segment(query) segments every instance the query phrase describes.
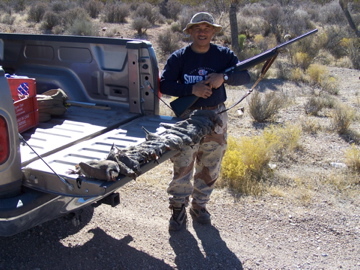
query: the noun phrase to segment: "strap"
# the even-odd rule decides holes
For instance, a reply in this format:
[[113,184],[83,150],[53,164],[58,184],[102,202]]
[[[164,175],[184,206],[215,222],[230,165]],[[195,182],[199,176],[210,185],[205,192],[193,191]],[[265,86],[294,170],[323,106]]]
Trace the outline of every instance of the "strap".
[[243,101],[244,99],[252,93],[254,89],[258,84],[264,77],[266,73],[269,69],[277,57],[278,55],[278,51],[274,56],[266,61],[262,69],[259,77],[253,85],[241,99],[234,104],[228,108],[222,111],[218,112],[218,114],[224,113],[225,112],[233,108]]

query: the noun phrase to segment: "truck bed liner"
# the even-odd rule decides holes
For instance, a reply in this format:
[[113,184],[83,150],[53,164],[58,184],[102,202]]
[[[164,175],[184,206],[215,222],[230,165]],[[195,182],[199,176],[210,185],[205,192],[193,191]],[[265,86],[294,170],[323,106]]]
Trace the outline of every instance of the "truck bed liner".
[[[91,160],[101,160],[106,158],[113,144],[120,148],[126,148],[133,145],[137,145],[145,141],[145,134],[141,127],[144,127],[151,132],[159,134],[165,131],[165,128],[161,127],[159,123],[174,123],[180,119],[172,117],[152,115],[150,116],[137,116],[137,118],[123,124],[117,124],[118,126],[99,135],[84,141],[78,140],[78,144],[73,144],[55,153],[51,153],[47,156],[43,158],[47,164],[40,160],[35,160],[26,164],[24,168],[26,179],[23,181],[25,186],[52,193],[74,196],[90,196],[88,197],[103,195],[117,187],[122,185],[131,180],[127,177],[124,177],[120,180],[116,182],[107,182],[85,177],[80,177],[76,174],[68,173],[80,162],[85,162]],[[142,173],[148,171],[175,154],[173,150],[171,153],[167,153],[157,162],[150,162],[141,168]],[[52,169],[58,175],[64,178],[75,186],[81,178],[82,185],[81,188],[76,188],[73,190],[68,190],[64,184],[53,174]],[[89,132],[85,134],[89,137],[93,132]],[[73,133],[77,133],[77,128],[75,128]],[[89,128],[95,129],[92,124]],[[85,189],[88,194],[83,194]],[[94,126],[100,130],[100,126]],[[75,135],[71,138],[77,137]]]
[[[93,108],[89,108],[74,106],[70,106],[64,116],[54,117],[48,122],[39,123],[37,127],[23,133],[22,135],[27,142],[40,156],[45,156],[75,144],[80,141],[96,136],[141,116],[138,114],[128,113],[126,108],[109,108],[108,110]],[[20,148],[22,161],[22,166],[24,166],[37,159],[38,159],[37,155],[26,145],[21,144]]]

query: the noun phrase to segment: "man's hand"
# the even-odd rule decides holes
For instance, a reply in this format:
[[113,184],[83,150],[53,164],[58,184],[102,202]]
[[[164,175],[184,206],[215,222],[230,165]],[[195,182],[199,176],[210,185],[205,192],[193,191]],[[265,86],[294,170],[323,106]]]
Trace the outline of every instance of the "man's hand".
[[198,97],[205,98],[205,99],[211,96],[212,94],[212,88],[216,89],[220,87],[224,82],[223,75],[222,73],[212,73],[207,76],[206,80],[198,82],[199,83],[194,84],[192,90],[192,94],[193,94]]
[[216,89],[220,87],[224,82],[224,75],[221,73],[212,73],[208,75],[205,81],[206,84],[209,84],[210,87]]
[[205,99],[211,96],[212,94],[212,87],[204,81],[201,81],[193,85],[192,90],[192,94],[198,97],[205,98]]

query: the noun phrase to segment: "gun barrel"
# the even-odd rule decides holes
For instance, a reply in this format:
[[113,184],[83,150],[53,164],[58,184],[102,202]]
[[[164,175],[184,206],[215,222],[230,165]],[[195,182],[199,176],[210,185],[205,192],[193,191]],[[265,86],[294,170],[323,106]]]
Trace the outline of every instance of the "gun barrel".
[[247,59],[237,63],[236,65],[225,70],[225,73],[230,72],[236,69],[237,70],[239,71],[249,69],[249,68],[261,63],[272,57],[276,55],[279,49],[284,47],[301,39],[314,33],[318,31],[318,29],[314,29],[312,30],[299,36],[281,44],[280,44],[273,48]]
[[318,29],[314,29],[310,31],[297,37],[292,39],[277,46],[275,47],[277,48],[281,48],[286,46],[301,39],[314,33],[318,31]]

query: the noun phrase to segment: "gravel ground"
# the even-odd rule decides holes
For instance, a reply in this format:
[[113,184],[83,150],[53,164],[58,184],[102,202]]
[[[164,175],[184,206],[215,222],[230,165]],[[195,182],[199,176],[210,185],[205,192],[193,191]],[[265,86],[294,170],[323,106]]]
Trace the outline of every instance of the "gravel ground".
[[248,197],[234,201],[233,197],[224,190],[216,190],[209,208],[213,218],[213,225],[200,225],[192,222],[190,214],[186,229],[179,232],[168,233],[167,229],[168,219],[170,214],[164,189],[157,189],[152,185],[131,183],[121,191],[121,204],[114,208],[104,205],[87,209],[83,213],[83,227],[74,227],[70,221],[62,218],[42,225],[13,237],[1,238],[1,252],[0,269],[171,269],[360,269],[360,262],[358,256],[360,252],[360,225],[359,205],[348,201],[344,201],[335,205],[325,200],[305,207],[301,205],[289,204],[285,199],[265,196],[259,199]]

